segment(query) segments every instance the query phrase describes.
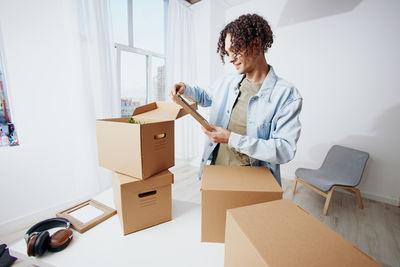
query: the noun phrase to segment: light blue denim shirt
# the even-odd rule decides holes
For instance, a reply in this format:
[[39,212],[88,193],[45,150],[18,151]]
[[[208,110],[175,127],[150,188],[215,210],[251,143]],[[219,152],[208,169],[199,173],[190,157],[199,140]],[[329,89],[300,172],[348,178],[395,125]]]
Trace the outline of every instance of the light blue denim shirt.
[[[296,143],[300,135],[301,127],[299,116],[302,106],[302,98],[299,92],[293,85],[276,75],[272,67],[273,66],[269,66],[269,71],[258,93],[249,99],[247,118],[247,136],[240,135],[232,131],[229,139],[228,146],[232,147],[241,153],[247,154],[250,158],[250,162],[251,166],[265,166],[270,169],[279,184],[281,184],[280,168],[280,164],[286,163],[293,159],[296,151]],[[242,79],[244,75],[233,74],[224,77],[214,84],[211,92],[196,86],[191,86],[186,83],[186,89],[184,94],[194,99],[200,106],[207,107],[211,106],[209,122],[214,125],[227,128],[233,106],[239,94],[239,83]],[[209,160],[213,160],[213,152],[217,145],[206,136],[206,141],[201,162],[199,177],[201,177],[204,165]]]

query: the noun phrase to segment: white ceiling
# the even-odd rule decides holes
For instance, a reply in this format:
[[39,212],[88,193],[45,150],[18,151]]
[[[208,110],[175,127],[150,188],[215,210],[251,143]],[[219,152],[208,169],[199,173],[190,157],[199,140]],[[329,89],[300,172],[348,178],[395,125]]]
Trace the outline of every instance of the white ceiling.
[[223,0],[227,5],[231,6],[231,7],[236,5],[243,4],[243,3],[251,1],[252,0]]
[[328,0],[287,0],[281,15],[278,25],[279,27],[298,23],[311,20],[335,15],[343,13],[349,12],[357,7],[363,0],[334,0],[336,1]]

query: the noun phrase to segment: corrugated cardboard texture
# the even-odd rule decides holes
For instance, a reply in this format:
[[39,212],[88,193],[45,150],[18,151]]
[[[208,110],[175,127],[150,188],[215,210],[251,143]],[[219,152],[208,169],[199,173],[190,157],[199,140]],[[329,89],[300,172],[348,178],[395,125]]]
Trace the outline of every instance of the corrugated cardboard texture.
[[271,173],[268,168],[263,167],[219,166],[213,165],[211,166],[205,166],[202,178],[201,194],[202,196],[202,233],[201,240],[204,242],[224,242],[225,238],[225,230],[226,210],[258,203],[281,199],[283,191]]
[[[225,257],[224,266],[235,266],[239,267],[250,266],[252,267],[267,266],[264,260],[257,251],[242,230],[236,221],[232,219],[232,215],[230,214],[228,209],[227,215],[225,253]],[[267,229],[262,229],[259,231],[267,231]],[[227,246],[229,247],[229,251],[227,250]],[[236,255],[233,257],[230,255]]]
[[156,173],[174,166],[174,121],[142,124],[133,124],[128,122],[129,118],[119,118],[117,119],[98,120],[96,123],[96,129],[98,148],[99,166],[142,179],[147,178]]
[[[99,166],[141,179],[145,179],[161,171],[174,166],[174,120],[188,114],[178,105],[171,102],[155,102],[134,109],[133,117],[142,124],[135,124],[129,123],[129,118],[100,119],[96,121],[96,130],[98,149]],[[193,102],[192,106],[197,109],[197,104]]]
[[145,178],[149,177],[154,174],[171,167],[175,165],[174,156],[174,122],[172,121],[170,122],[162,122],[158,123],[146,124],[141,126],[141,144],[142,166],[142,177]]
[[171,220],[172,218],[172,214],[171,183],[173,183],[173,174],[168,171],[164,171],[145,180],[140,180],[115,172],[113,174],[113,184],[114,200],[123,230],[124,235],[134,232]]
[[[188,113],[180,106],[172,102],[154,102],[152,103],[138,107],[134,111],[132,117],[142,122],[152,122],[165,121],[174,120],[180,118]],[[191,103],[193,108],[197,109],[197,103]]]
[[279,266],[316,266],[382,266],[373,259],[322,223],[289,200],[279,200],[235,209],[227,210],[225,253],[225,266],[268,266],[272,267]]
[[281,188],[272,175],[268,168],[264,167],[242,166],[232,166],[210,165],[204,166],[203,177],[201,186],[202,190],[213,190],[236,191],[266,192],[282,192]]

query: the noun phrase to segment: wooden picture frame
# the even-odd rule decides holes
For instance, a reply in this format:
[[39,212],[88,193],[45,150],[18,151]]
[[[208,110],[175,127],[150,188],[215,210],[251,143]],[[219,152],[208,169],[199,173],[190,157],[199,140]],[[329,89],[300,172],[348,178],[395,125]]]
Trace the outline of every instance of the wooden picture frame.
[[[60,212],[55,215],[59,217],[65,218],[69,220],[72,226],[72,228],[82,234],[83,233],[100,223],[111,217],[117,213],[117,211],[97,201],[90,199],[68,209]],[[104,212],[103,214],[96,217],[85,223],[82,222],[78,219],[71,215],[71,213],[87,206],[90,205]]]
[[191,107],[189,103],[185,101],[183,97],[179,95],[174,95],[173,97],[174,101],[178,104],[188,113],[194,118],[206,129],[211,132],[213,131],[213,128],[211,128],[207,120],[203,117],[195,110]]

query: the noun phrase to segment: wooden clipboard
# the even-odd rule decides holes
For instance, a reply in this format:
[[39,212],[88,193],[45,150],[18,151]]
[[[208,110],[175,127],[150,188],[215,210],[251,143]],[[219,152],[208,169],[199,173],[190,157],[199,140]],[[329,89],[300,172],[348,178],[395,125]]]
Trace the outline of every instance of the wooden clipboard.
[[184,98],[177,94],[173,96],[175,102],[181,106],[187,112],[199,122],[203,127],[209,131],[213,132],[213,128],[211,128],[207,120],[203,117],[186,102]]

